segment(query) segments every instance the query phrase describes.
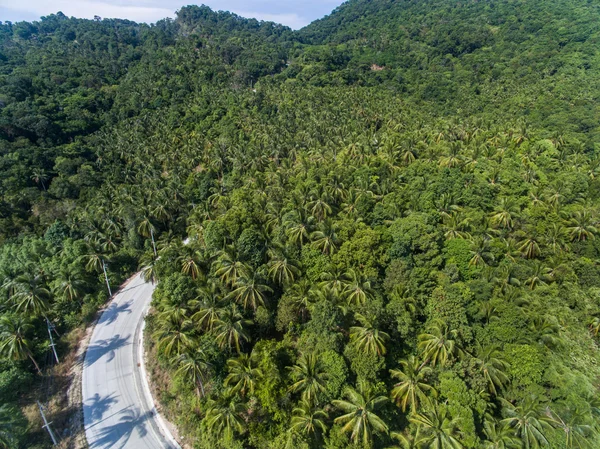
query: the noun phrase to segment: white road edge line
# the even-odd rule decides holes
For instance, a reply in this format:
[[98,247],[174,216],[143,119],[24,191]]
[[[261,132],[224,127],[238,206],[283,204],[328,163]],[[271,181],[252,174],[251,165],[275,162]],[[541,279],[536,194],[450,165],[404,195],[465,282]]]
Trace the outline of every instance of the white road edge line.
[[[154,399],[151,392],[145,366],[144,347],[144,331],[146,323],[145,319],[150,308],[146,308],[142,315],[142,325],[140,329],[140,342],[138,350],[139,365],[139,369],[141,373],[142,383],[143,389],[150,406],[151,406],[151,411],[155,417],[163,434],[176,449],[181,449],[181,447],[172,435],[155,406]],[[136,368],[137,364],[135,364],[134,369]],[[156,438],[159,442],[160,439]]]

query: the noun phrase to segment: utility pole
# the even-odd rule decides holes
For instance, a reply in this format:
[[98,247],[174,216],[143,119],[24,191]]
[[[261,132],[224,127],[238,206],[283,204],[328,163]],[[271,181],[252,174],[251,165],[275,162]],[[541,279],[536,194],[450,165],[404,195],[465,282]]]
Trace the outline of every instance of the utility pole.
[[59,445],[58,444],[57,440],[50,426],[51,422],[49,424],[46,418],[42,404],[38,401],[37,402],[44,424],[45,425],[41,428],[45,428],[48,432],[53,442],[54,447],[55,446]]
[[151,237],[153,248],[155,259],[157,256],[157,252],[156,247],[153,230],[152,225],[150,228],[151,233]]
[[107,274],[106,267],[104,259],[102,259],[102,265],[106,283],[109,294],[109,298],[112,297],[112,292],[110,287],[109,280]]
[[46,316],[47,328],[51,344],[50,345],[53,351],[54,356],[57,363],[59,363],[59,360],[53,339],[52,335],[52,331],[54,327],[50,322]]

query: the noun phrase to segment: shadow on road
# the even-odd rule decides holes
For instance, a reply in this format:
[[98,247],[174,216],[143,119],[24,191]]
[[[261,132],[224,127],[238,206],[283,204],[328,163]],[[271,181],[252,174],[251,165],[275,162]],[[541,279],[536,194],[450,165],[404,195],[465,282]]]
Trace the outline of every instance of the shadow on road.
[[85,416],[90,416],[93,422],[102,420],[105,413],[109,410],[112,405],[118,403],[117,399],[113,394],[103,397],[102,398],[97,392],[93,397],[85,401],[83,405],[84,411]]
[[146,422],[151,416],[150,412],[143,414],[137,409],[125,410],[121,412],[121,416],[118,423],[107,427],[103,429],[96,435],[96,439],[92,442],[88,442],[90,448],[113,448],[120,449],[124,448],[134,431],[138,434],[140,438],[144,438],[147,434]]
[[99,321],[98,320],[98,325],[103,324],[108,325],[113,323],[117,318],[120,313],[126,313],[131,314],[130,305],[131,307],[132,300],[122,304],[111,303],[107,309],[103,313]]
[[129,341],[131,334],[121,338],[120,334],[115,334],[112,338],[105,340],[101,340],[89,346],[86,353],[84,367],[89,367],[105,355],[108,357],[106,362],[110,362],[114,359],[116,350],[130,343]]

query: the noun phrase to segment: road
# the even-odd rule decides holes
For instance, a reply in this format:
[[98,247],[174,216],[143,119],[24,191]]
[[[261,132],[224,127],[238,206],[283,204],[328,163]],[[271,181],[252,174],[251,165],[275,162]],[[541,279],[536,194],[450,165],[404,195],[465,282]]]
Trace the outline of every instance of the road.
[[82,383],[84,422],[87,441],[91,449],[178,449],[179,447],[166,428],[155,408],[148,386],[143,363],[141,341],[144,319],[150,304],[155,285],[145,282],[138,273],[113,299],[100,318],[94,330],[85,356]]

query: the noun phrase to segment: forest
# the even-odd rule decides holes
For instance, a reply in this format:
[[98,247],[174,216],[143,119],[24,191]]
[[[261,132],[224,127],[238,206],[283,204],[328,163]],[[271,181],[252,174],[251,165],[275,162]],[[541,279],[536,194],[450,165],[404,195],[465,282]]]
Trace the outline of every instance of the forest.
[[104,271],[114,289],[137,271],[157,285],[146,330],[150,371],[163,409],[189,446],[198,449],[325,449],[594,448],[600,446],[600,235],[600,1],[592,0],[519,1],[515,0],[351,0],[299,31],[202,6],[183,6],[174,18],[147,25],[116,19],[83,20],[56,13],[34,22],[0,23],[0,448],[51,448],[51,443],[39,424],[36,400],[47,401],[56,427],[67,426],[62,403],[49,404],[59,373],[48,337],[52,334],[62,359],[108,299]]

